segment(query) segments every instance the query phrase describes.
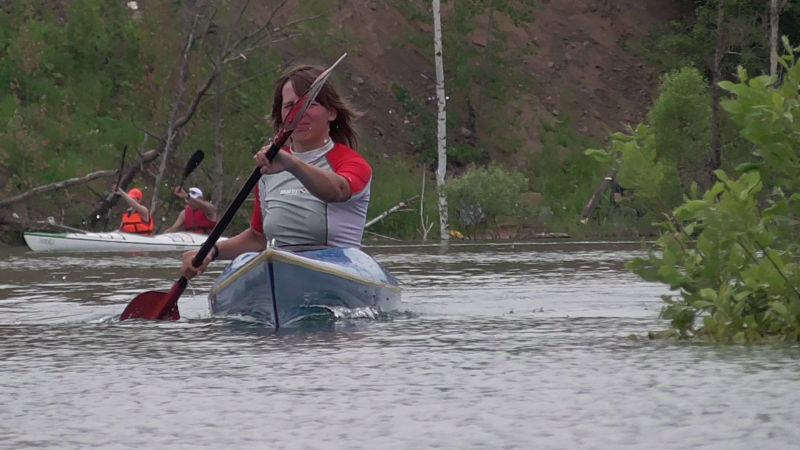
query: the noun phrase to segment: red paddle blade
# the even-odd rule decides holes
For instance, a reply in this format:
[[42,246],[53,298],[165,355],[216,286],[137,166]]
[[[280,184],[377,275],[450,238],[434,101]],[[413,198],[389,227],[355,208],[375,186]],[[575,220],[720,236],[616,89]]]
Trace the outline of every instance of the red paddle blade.
[[300,120],[315,99],[334,69],[348,54],[345,53],[329,67],[317,76],[295,107],[287,116],[285,130],[292,131],[296,128]]
[[314,101],[335,67],[348,54],[345,53],[328,68],[317,76],[308,89],[285,118],[284,123],[279,133],[274,138],[270,149],[267,154],[268,159],[271,161],[293,132],[308,109]]
[[282,142],[278,145],[283,145],[282,141],[284,136],[288,137],[298,125],[308,109],[317,97],[323,86],[330,76],[337,64],[343,60],[347,53],[344,53],[339,59],[317,76],[308,88],[308,92],[305,93],[286,117],[282,130],[274,140],[276,142]]
[[133,299],[128,305],[120,317],[120,321],[131,319],[162,320],[179,320],[180,316],[177,304],[178,299],[185,288],[176,283],[168,293],[153,291],[144,292]]

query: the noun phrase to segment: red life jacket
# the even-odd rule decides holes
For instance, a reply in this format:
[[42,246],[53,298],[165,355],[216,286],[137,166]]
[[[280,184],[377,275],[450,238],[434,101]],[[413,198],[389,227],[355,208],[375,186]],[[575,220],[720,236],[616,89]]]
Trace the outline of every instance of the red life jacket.
[[145,223],[140,213],[127,211],[123,216],[120,231],[130,233],[146,235],[152,235],[154,228],[154,221],[151,215],[149,222]]
[[208,219],[202,209],[198,208],[194,210],[191,206],[187,205],[184,217],[184,227],[185,231],[205,234],[209,234],[216,225],[217,222]]

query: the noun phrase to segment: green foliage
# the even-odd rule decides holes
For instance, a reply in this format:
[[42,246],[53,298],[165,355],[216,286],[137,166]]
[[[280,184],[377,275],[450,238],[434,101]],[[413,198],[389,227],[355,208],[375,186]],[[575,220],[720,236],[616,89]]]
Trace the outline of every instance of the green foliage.
[[[646,38],[627,42],[626,47],[645,59],[662,73],[668,72],[677,67],[692,66],[702,70],[705,75],[710,77],[713,58],[716,49],[718,8],[719,1],[697,1],[690,3],[694,5],[694,12],[685,14],[681,19],[653,29]],[[736,67],[741,66],[752,73],[767,72],[769,61],[769,41],[764,37],[768,35],[769,24],[768,3],[762,0],[729,0],[724,3],[724,20],[722,28],[725,44],[721,73],[727,76],[735,73]],[[780,16],[780,34],[786,35],[793,41],[800,39],[800,30],[798,19],[799,4],[794,1],[789,1]]]
[[742,136],[758,147],[755,155],[759,157],[756,167],[764,179],[785,192],[798,192],[800,188],[800,179],[797,175],[800,171],[800,161],[797,157],[797,144],[800,140],[800,97],[797,86],[800,85],[800,64],[797,64],[796,54],[800,51],[800,47],[793,49],[785,39],[784,43],[787,53],[779,61],[786,71],[783,85],[775,86],[775,77],[763,76],[749,78],[746,70],[740,68],[738,72],[740,83],[722,82],[721,87],[735,95],[736,99],[723,102],[722,107],[731,114],[735,123],[740,126]]
[[800,134],[798,91],[800,87],[800,69],[795,58],[800,49],[793,49],[787,44],[788,54],[781,60],[788,73],[782,85],[776,86],[775,80],[768,77],[748,78],[745,70],[739,70],[740,82],[722,84],[735,97],[725,102],[725,108],[740,127],[742,135],[758,148],[756,162],[742,166],[743,174],[737,179],[730,178],[722,169],[715,172],[718,182],[701,196],[695,194],[675,210],[670,220],[662,224],[666,231],[655,244],[659,251],[633,261],[628,266],[645,279],[667,283],[678,295],[667,297],[663,317],[670,320],[672,334],[684,337],[701,336],[718,342],[752,342],[766,339],[793,342],[800,340],[800,203],[800,171],[797,166],[796,143]]
[[530,178],[529,187],[531,191],[541,193],[544,199],[539,225],[546,229],[574,233],[578,215],[594,189],[593,176],[598,170],[598,163],[585,157],[580,149],[586,148],[592,142],[590,138],[577,130],[565,105],[560,105],[561,112],[551,120],[541,119],[539,125],[542,148],[541,153],[529,153],[524,168],[525,172]]
[[527,191],[528,180],[521,173],[503,168],[497,165],[491,165],[487,168],[473,168],[461,176],[447,182],[445,188],[450,206],[456,213],[457,222],[461,225],[466,232],[474,238],[478,230],[484,229],[489,225],[497,225],[497,219],[501,216],[519,216],[524,213],[524,209],[521,194]]
[[339,45],[330,45],[331,40],[326,36],[333,28],[332,24],[334,16],[331,11],[332,3],[325,0],[305,0],[298,3],[297,13],[301,17],[313,18],[313,20],[306,20],[299,23],[297,36],[293,39],[294,43],[303,54],[312,55],[319,55],[324,59],[316,63],[324,66],[339,57],[341,53]]
[[436,124],[436,110],[431,108],[421,99],[413,94],[405,87],[393,82],[390,87],[400,107],[400,111],[396,111],[403,116],[397,119],[409,124],[413,121],[421,126],[406,127],[405,139],[413,149],[421,154],[420,161],[426,165],[433,164],[437,159],[437,154],[435,141],[436,133],[435,125],[427,126],[421,124]]
[[663,76],[658,95],[648,116],[650,125],[643,124],[625,133],[612,134],[609,150],[590,149],[585,152],[603,165],[607,169],[618,168],[617,181],[621,187],[634,192],[629,206],[639,212],[640,221],[646,223],[655,220],[670,211],[679,204],[683,195],[689,195],[694,185],[709,186],[711,160],[710,99],[707,82],[696,68],[686,67]]
[[[85,175],[95,170],[119,168],[122,146],[128,145],[128,164],[137,150],[148,150],[160,145],[153,136],[163,135],[176,98],[179,59],[186,29],[187,3],[157,2],[146,5],[145,14],[134,14],[123,2],[111,6],[85,0],[57,3],[36,0],[0,10],[0,165],[9,182],[0,184],[6,193],[23,191],[37,185]],[[284,67],[275,49],[263,49],[227,66],[223,116],[225,120],[222,139],[226,176],[222,180],[214,176],[213,150],[216,115],[213,87],[179,137],[180,151],[170,163],[180,167],[197,147],[205,149],[207,160],[192,176],[193,181],[210,190],[213,185],[223,184],[223,204],[235,195],[252,164],[252,152],[271,137],[271,128],[264,119],[272,94],[272,81]],[[240,2],[216,2],[215,33],[198,37],[190,62],[187,90],[191,96],[213,68],[208,60],[217,54],[220,34],[233,32],[244,33],[250,24],[238,23],[231,31],[232,17],[239,12]],[[74,194],[83,200],[98,199],[110,188],[110,179],[103,179],[41,198],[51,214],[66,208],[71,220],[88,213],[89,201],[75,202]],[[161,200],[172,199],[170,174],[179,172],[168,165]],[[143,173],[143,179],[133,183],[151,183],[151,175]],[[175,213],[163,211],[162,217]]]
[[0,158],[5,158],[2,163],[19,169],[10,174],[13,183],[21,189],[85,173],[87,167],[98,167],[99,161],[108,161],[109,166],[115,165],[120,149],[134,131],[128,120],[111,114],[119,110],[125,99],[123,81],[137,73],[138,31],[130,23],[124,4],[101,8],[91,1],[75,1],[66,6],[67,25],[63,26],[49,2],[36,2],[13,8],[6,14],[1,14],[4,20],[2,33],[7,43],[6,52],[0,52],[0,108],[3,125],[0,129]]
[[654,136],[653,145],[663,160],[667,160],[676,165],[686,191],[694,181],[704,185],[709,176],[709,165],[711,158],[711,100],[708,90],[708,83],[696,68],[685,67],[665,76],[659,88],[659,94],[648,116]]
[[683,337],[702,336],[721,342],[757,341],[768,337],[795,342],[800,338],[800,267],[797,262],[797,247],[776,231],[775,222],[786,219],[778,216],[776,209],[760,212],[758,196],[763,187],[758,171],[747,173],[737,180],[729,179],[723,171],[717,171],[719,181],[699,199],[688,201],[676,209],[672,221],[662,224],[667,231],[655,242],[661,254],[652,253],[646,258],[638,258],[629,264],[630,268],[647,280],[664,282],[677,291],[680,297],[667,297],[662,316],[670,320],[675,334]]
[[586,153],[607,167],[618,167],[617,181],[623,188],[633,191],[635,196],[631,206],[645,215],[649,221],[669,211],[680,202],[681,194],[676,166],[670,161],[659,158],[655,145],[656,137],[648,125],[640,125],[627,133],[615,133],[611,135],[611,145],[609,150],[595,149],[588,149]]
[[637,40],[630,40],[623,43],[625,48],[646,59],[651,66],[659,73],[666,73],[677,67],[693,66],[698,67],[703,67],[702,62],[705,56],[713,51],[712,42],[700,38],[693,30],[693,25],[673,21],[665,24],[656,26],[645,38]]

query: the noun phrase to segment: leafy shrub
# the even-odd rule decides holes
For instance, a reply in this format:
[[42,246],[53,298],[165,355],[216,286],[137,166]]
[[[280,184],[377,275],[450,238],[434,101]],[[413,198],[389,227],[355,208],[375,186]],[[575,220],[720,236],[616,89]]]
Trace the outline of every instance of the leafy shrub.
[[710,161],[712,157],[711,147],[711,99],[708,88],[709,84],[698,70],[692,67],[684,67],[665,76],[659,89],[659,94],[648,116],[654,136],[653,146],[657,149],[661,160],[668,160],[675,164],[680,175],[685,192],[695,182],[708,187]]
[[450,208],[455,210],[456,214],[450,216],[456,218],[468,235],[475,238],[478,231],[484,229],[489,225],[497,225],[497,219],[501,216],[512,216],[519,217],[522,210],[521,194],[527,191],[528,180],[521,173],[505,169],[497,165],[491,165],[486,168],[473,168],[461,176],[447,182],[445,186]]
[[708,93],[708,84],[698,70],[687,66],[663,77],[658,96],[648,116],[650,125],[643,124],[625,133],[615,133],[611,135],[611,144],[609,150],[589,149],[585,153],[608,167],[616,167],[618,172],[616,181],[624,188],[634,192],[634,199],[630,204],[648,222],[667,213],[680,203],[683,194],[687,194],[695,182],[708,187],[711,152],[710,114],[710,97]]
[[629,134],[615,133],[611,135],[611,146],[609,150],[589,149],[585,152],[607,166],[618,166],[617,181],[622,187],[633,192],[634,196],[630,206],[641,212],[651,220],[669,211],[680,203],[681,195],[677,168],[671,160],[659,160],[655,144],[655,136],[648,125],[640,125],[635,129],[629,130]]
[[742,175],[737,179],[730,178],[721,169],[715,172],[718,182],[701,196],[695,193],[675,210],[670,220],[662,224],[666,231],[656,242],[657,251],[631,262],[628,266],[646,280],[665,282],[678,294],[666,297],[662,317],[670,320],[672,328],[667,334],[685,337],[702,336],[720,342],[749,342],[763,340],[800,341],[800,198],[800,168],[796,153],[796,144],[800,137],[800,67],[794,59],[800,48],[793,49],[784,41],[789,54],[780,60],[786,71],[783,84],[778,86],[774,77],[763,76],[749,79],[744,69],[739,70],[740,83],[723,82],[720,86],[736,96],[722,104],[741,128],[741,134],[758,148],[756,161],[741,167]]

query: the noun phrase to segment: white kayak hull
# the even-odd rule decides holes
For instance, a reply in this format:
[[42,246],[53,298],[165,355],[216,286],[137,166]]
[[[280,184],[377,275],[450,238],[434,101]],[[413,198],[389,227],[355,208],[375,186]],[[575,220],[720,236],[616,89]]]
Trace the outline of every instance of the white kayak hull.
[[24,238],[26,243],[31,250],[39,252],[53,251],[68,252],[121,252],[184,251],[198,248],[204,243],[208,235],[184,232],[171,233],[149,236],[119,232],[54,233],[34,232],[24,232]]

